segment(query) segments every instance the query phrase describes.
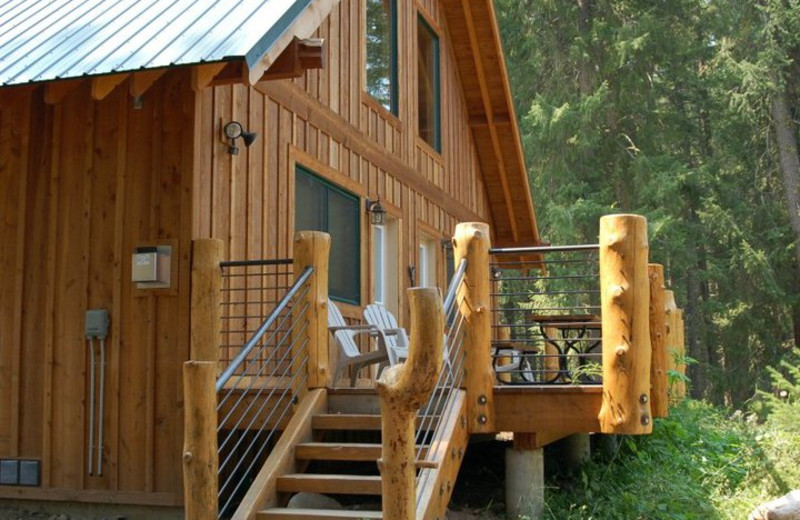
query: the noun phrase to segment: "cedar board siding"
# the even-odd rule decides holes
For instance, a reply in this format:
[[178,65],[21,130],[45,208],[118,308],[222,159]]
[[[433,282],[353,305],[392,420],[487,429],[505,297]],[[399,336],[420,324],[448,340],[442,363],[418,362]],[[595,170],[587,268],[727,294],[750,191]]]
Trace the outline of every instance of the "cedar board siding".
[[[168,73],[148,91],[142,109],[133,110],[127,81],[100,102],[91,100],[89,81],[84,81],[55,106],[43,103],[44,87],[0,90],[0,191],[2,215],[0,261],[4,276],[0,278],[0,374],[0,456],[42,459],[42,484],[41,488],[0,487],[0,497],[43,498],[174,504],[181,502],[182,391],[179,366],[188,356],[189,304],[188,291],[194,103],[187,70]],[[87,475],[89,354],[84,334],[84,310],[92,308],[107,308],[111,316],[110,336],[107,341],[104,472],[102,477]],[[168,241],[178,246],[177,291],[141,292],[130,283],[131,254],[137,245]],[[112,490],[111,494],[93,495],[91,490]]]
[[[342,0],[313,36],[325,39],[326,65],[322,70],[308,70],[302,78],[261,83],[251,88],[242,85],[214,86],[201,94],[201,141],[215,143],[204,152],[195,190],[194,236],[224,239],[230,259],[291,257],[294,226],[294,164],[300,164],[362,198],[361,305],[369,301],[369,221],[363,210],[363,199],[379,197],[393,216],[401,219],[399,272],[401,300],[410,283],[406,267],[417,264],[417,246],[421,233],[449,239],[458,221],[490,220],[488,205],[452,51],[437,2],[398,2],[400,71],[399,88],[399,113],[396,118],[364,92],[363,35],[364,2],[359,0]],[[440,37],[442,155],[438,154],[417,137],[416,104],[416,33],[418,12],[423,15]],[[226,143],[220,139],[221,126],[231,120],[240,120],[248,130],[260,134],[250,149],[240,144],[240,155],[228,155]],[[341,305],[344,314],[356,320],[360,314],[359,308]],[[440,285],[445,288],[444,269],[440,264]]]
[[[223,238],[229,259],[291,257],[294,222],[294,170],[298,163],[363,198],[379,196],[391,214],[400,219],[400,299],[409,285],[407,266],[416,265],[419,236],[450,237],[458,221],[491,219],[447,30],[436,2],[399,2],[400,67],[413,73],[399,76],[400,116],[387,113],[363,92],[363,3],[359,0],[342,0],[317,32],[326,39],[327,66],[296,80],[210,87],[194,94],[189,68],[169,71],[145,92],[143,108],[134,110],[127,79],[101,101],[92,100],[90,80],[84,80],[53,106],[44,103],[45,86],[0,89],[0,256],[0,375],[0,458],[30,458],[42,460],[41,488],[0,486],[0,497],[173,505],[182,503],[182,394],[180,368],[189,355],[189,253],[192,238]],[[104,476],[87,475],[89,354],[84,334],[84,311],[105,307],[111,314],[111,334],[107,341]],[[441,44],[442,155],[436,153],[416,137],[416,43],[417,6],[439,35]],[[136,246],[158,243],[177,247],[180,262],[172,274],[176,289],[149,292],[135,289],[130,281],[131,254]],[[233,157],[220,137],[222,124],[239,119],[248,130],[260,133],[256,142]],[[362,304],[369,301],[369,224],[362,210]],[[360,309],[348,305],[342,309],[351,319],[360,316]],[[444,286],[444,267],[440,256],[439,281]]]

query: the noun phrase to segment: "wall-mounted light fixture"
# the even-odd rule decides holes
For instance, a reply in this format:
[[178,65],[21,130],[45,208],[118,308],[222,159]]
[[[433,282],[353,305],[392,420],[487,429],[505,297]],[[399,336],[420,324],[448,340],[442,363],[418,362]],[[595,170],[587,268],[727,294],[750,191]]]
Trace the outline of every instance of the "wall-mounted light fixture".
[[228,149],[228,153],[232,155],[237,155],[239,151],[238,147],[236,145],[236,139],[241,138],[243,139],[245,146],[249,147],[257,138],[257,133],[253,132],[248,132],[244,130],[242,125],[237,121],[231,121],[225,125],[224,130],[225,137],[229,139],[230,143]]
[[370,221],[372,225],[384,225],[386,221],[386,211],[380,203],[380,199],[374,200],[366,199],[366,210],[370,217]]

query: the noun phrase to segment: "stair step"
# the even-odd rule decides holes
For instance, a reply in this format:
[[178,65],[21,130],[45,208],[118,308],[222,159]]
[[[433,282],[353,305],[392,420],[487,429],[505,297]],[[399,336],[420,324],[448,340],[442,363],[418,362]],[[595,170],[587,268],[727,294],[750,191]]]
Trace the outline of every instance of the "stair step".
[[297,444],[295,452],[295,457],[299,460],[359,461],[375,461],[379,459],[381,455],[382,448],[381,444],[369,443],[353,443],[341,444],[314,442],[309,443]]
[[[298,460],[352,461],[376,461],[381,457],[382,451],[382,445],[375,443],[336,443],[310,442],[296,445],[295,456]],[[427,448],[422,448],[421,457],[424,458],[427,452]]]
[[312,428],[316,430],[373,430],[377,431],[381,430],[381,417],[378,415],[356,414],[317,414],[312,419]]
[[381,495],[381,476],[346,475],[330,474],[287,474],[277,478],[277,491],[282,492],[310,492],[328,494],[367,495]]
[[329,519],[348,520],[363,520],[382,519],[382,513],[378,511],[327,510],[313,509],[299,509],[273,508],[259,512],[257,516],[258,520],[291,520],[301,518],[305,520],[325,520]]
[[[342,430],[381,431],[381,419],[380,415],[365,414],[355,414],[331,413],[329,414],[317,414],[312,419],[312,428],[315,430]],[[423,419],[417,416],[417,426],[423,421],[426,427],[437,424],[440,416],[429,416]]]

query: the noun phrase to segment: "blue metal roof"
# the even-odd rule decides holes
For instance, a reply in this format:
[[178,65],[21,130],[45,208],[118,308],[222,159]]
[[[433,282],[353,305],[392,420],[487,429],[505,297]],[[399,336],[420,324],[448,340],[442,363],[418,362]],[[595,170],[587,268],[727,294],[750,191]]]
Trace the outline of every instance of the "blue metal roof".
[[313,0],[0,0],[0,85],[10,85],[200,63],[244,59],[252,67]]

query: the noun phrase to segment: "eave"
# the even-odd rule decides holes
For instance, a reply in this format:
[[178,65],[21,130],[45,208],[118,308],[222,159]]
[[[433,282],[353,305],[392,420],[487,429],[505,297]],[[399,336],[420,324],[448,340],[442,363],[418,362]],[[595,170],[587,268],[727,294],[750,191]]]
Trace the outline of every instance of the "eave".
[[469,116],[469,123],[477,148],[478,158],[490,205],[495,245],[500,246],[540,244],[540,240],[521,143],[519,130],[514,110],[496,16],[492,0],[442,0],[443,7]]

